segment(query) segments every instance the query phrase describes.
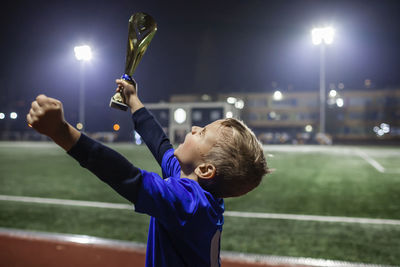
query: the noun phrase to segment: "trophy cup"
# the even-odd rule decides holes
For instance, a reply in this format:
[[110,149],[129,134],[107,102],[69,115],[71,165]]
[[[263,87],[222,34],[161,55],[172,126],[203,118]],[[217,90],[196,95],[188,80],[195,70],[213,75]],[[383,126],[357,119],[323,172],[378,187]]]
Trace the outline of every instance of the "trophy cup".
[[[157,30],[157,25],[154,19],[150,15],[143,13],[135,13],[130,17],[129,22],[128,39],[126,59],[125,67],[125,71],[121,78],[134,85],[134,82],[131,76],[132,76],[142,57],[155,34]],[[123,92],[117,92],[111,99],[110,103],[110,107],[126,111],[128,108],[124,98]]]

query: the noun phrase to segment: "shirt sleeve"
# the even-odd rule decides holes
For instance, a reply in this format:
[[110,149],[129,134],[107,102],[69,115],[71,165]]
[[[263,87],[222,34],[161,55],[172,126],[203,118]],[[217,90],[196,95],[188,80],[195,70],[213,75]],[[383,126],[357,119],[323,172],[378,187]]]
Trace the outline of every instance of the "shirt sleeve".
[[67,153],[79,162],[81,166],[89,170],[104,182],[111,186],[119,194],[133,203],[136,203],[138,192],[142,182],[142,174],[141,170],[132,164],[123,156],[117,152],[83,134],[82,134],[78,141]]
[[182,226],[186,224],[195,216],[203,219],[205,223],[211,219],[216,221],[218,214],[210,205],[206,195],[200,186],[197,182],[186,178],[179,178],[171,177],[163,180],[158,174],[149,172],[142,170],[143,181],[138,195],[138,199],[135,205],[135,211],[147,214],[156,218],[168,228]]
[[151,152],[161,167],[164,153],[173,147],[172,146],[168,138],[163,130],[161,126],[151,113],[145,108],[141,108],[132,114],[132,120],[134,124],[134,127],[144,141]]
[[171,177],[180,177],[181,167],[177,159],[174,155],[174,149],[169,149],[169,150],[165,152],[163,157],[161,166],[162,170],[162,173],[164,178]]

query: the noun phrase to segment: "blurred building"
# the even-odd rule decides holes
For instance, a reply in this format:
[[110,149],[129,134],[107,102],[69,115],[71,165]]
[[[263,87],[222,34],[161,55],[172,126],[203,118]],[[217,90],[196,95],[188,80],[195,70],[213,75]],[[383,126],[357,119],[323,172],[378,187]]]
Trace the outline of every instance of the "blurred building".
[[161,126],[168,135],[171,142],[174,144],[183,142],[187,133],[191,131],[192,125],[204,126],[214,121],[228,117],[239,117],[238,111],[239,110],[230,105],[225,101],[221,102],[191,101],[184,101],[186,102],[162,103],[147,103],[145,105],[151,112],[159,122]]
[[[296,92],[292,90],[261,93],[231,93],[203,95],[189,94],[172,95],[168,103],[145,103],[159,121],[173,143],[181,143],[192,125],[203,126],[215,120],[227,117],[237,117],[243,120],[256,134],[261,141],[266,144],[275,143],[280,144],[321,143],[328,144],[332,142],[337,143],[395,143],[400,144],[400,89],[393,90],[381,90],[373,88],[367,88],[363,90],[331,90],[327,92],[326,103],[326,135],[319,134],[319,92]],[[25,117],[27,106],[14,104],[14,109],[7,112],[0,110],[0,140],[49,140],[31,129],[27,125]],[[108,142],[117,141],[131,141],[142,142],[130,126],[130,119],[121,113],[121,117],[127,120],[115,119],[111,113],[104,114],[112,119],[101,121],[102,128],[90,124],[94,119],[88,118],[89,125],[87,133],[97,139]],[[70,122],[76,121],[75,117],[68,113]],[[112,128],[118,124],[118,129]]]
[[[318,135],[319,129],[319,92],[285,92],[276,91],[271,93],[242,93],[220,94],[209,96],[189,94],[181,95],[171,95],[170,103],[182,102],[225,101],[229,98],[243,101],[240,117],[258,136],[265,143],[308,143],[325,142],[324,136]],[[400,142],[400,89],[395,90],[332,90],[328,92],[326,107],[326,133],[336,143]]]

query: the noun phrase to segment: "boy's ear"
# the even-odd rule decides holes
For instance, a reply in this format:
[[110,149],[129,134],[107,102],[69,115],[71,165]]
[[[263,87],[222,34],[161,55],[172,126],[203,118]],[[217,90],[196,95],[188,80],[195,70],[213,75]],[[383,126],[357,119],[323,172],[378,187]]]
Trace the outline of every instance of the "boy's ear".
[[205,179],[209,179],[214,178],[214,177],[216,173],[216,169],[214,165],[209,163],[201,163],[203,164],[198,165],[194,171],[196,175],[200,178]]

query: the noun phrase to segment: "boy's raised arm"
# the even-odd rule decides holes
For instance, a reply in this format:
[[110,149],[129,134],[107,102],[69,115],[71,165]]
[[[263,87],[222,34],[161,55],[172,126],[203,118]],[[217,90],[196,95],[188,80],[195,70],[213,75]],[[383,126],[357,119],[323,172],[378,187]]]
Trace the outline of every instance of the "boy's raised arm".
[[151,152],[161,167],[163,157],[166,151],[173,148],[168,138],[160,125],[150,112],[146,108],[142,108],[134,113],[132,116],[132,119],[136,130],[144,141]]
[[172,148],[169,140],[162,128],[158,122],[154,117],[144,106],[140,100],[137,95],[137,85],[133,80],[134,85],[130,84],[123,80],[116,80],[118,87],[117,91],[123,89],[124,96],[128,105],[131,109],[132,117],[133,122],[136,130],[144,141],[155,158],[159,164],[161,166],[164,153],[168,150]]
[[122,196],[135,204],[139,188],[142,181],[142,175],[141,170],[133,165],[124,157],[117,152],[82,134],[77,130],[65,121],[61,101],[41,95],[34,101],[27,117],[28,124],[40,133],[46,135],[65,150],[74,158],[79,162],[81,166],[86,168],[109,185]]

